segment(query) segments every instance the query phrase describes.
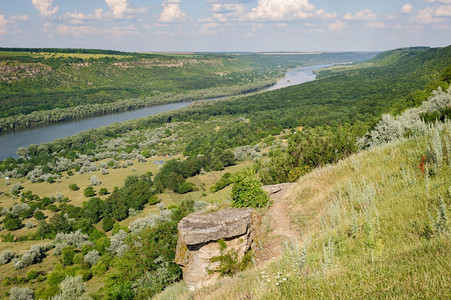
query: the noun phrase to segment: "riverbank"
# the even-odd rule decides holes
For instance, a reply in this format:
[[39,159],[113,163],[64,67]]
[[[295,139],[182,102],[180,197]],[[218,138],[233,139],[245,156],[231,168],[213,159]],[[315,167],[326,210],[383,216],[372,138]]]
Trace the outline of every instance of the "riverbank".
[[[42,127],[38,127],[20,131],[15,131],[0,135],[0,161],[10,157],[17,157],[16,152],[19,147],[26,147],[31,144],[40,144],[45,143],[76,134],[83,131],[93,128],[97,128],[110,125],[116,122],[122,122],[153,115],[182,108],[192,103],[195,99],[190,99],[190,101],[177,102],[173,103],[155,105],[132,110],[128,109],[119,110],[115,113],[107,113],[93,117],[62,122]],[[290,70],[286,73],[285,77],[270,87],[254,90],[260,92],[271,91],[314,80],[317,76],[312,72],[330,65],[314,65],[312,66],[295,68]],[[207,99],[200,97],[199,100],[209,101],[224,97],[219,97]]]

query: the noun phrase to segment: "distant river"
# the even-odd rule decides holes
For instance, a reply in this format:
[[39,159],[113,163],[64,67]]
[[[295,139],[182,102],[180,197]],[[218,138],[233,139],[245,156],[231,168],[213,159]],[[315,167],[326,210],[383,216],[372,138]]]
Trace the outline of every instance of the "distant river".
[[[82,131],[109,125],[115,122],[121,122],[178,109],[193,103],[191,102],[181,102],[151,106],[129,111],[97,116],[89,118],[58,123],[42,127],[33,128],[14,132],[7,133],[0,135],[0,161],[10,157],[17,157],[16,152],[19,147],[26,147],[31,144],[39,144],[76,134]],[[263,90],[264,91],[270,91],[314,80],[316,76],[313,71],[331,65],[315,65],[313,66],[296,68],[288,71],[283,79],[279,80],[276,84]],[[209,100],[214,100],[219,98],[214,98]]]

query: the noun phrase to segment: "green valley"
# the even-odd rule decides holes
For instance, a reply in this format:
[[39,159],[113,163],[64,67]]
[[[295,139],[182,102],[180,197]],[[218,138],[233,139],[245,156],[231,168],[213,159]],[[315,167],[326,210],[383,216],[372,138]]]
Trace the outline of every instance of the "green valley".
[[[234,95],[217,101],[197,102],[181,109],[85,131],[70,137],[18,149],[18,157],[0,161],[1,244],[0,251],[1,296],[32,299],[173,299],[208,299],[429,298],[450,298],[450,249],[451,163],[451,46],[440,48],[421,47],[396,49],[377,54],[359,53],[271,54],[237,53],[151,54],[96,50],[56,49],[1,49],[0,65],[3,69],[0,94],[3,128],[11,128],[10,121],[42,114],[34,126],[53,113],[89,106],[91,115],[100,113],[102,105],[137,107],[158,103],[223,95]],[[178,236],[177,223],[188,214],[199,211],[206,213],[230,207],[253,207],[256,220],[256,236],[249,270],[235,259],[232,252],[222,249],[220,259],[224,277],[216,284],[190,292],[182,280],[182,269],[174,263]],[[302,239],[280,242],[283,254],[273,260],[259,260],[276,239],[271,223],[272,204],[260,185],[293,182],[285,198],[287,220]],[[365,61],[328,67],[319,71],[317,80],[273,91],[247,94],[242,93],[272,83],[290,67],[365,59]]]

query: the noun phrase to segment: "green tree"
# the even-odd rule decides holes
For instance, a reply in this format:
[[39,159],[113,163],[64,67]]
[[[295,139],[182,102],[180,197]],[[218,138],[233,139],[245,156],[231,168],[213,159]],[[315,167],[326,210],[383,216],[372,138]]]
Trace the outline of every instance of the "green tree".
[[83,214],[84,218],[88,219],[91,223],[95,223],[99,222],[104,212],[104,208],[105,206],[104,201],[103,201],[98,197],[94,197],[83,203]]

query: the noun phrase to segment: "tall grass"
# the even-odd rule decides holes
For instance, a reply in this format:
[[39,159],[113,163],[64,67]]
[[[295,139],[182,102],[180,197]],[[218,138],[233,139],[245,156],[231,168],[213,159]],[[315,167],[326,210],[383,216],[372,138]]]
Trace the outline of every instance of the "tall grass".
[[[211,287],[191,293],[182,293],[176,296],[185,299],[327,299],[392,298],[409,299],[413,298],[438,299],[451,299],[451,246],[448,211],[451,203],[451,174],[449,150],[451,123],[447,121],[426,126],[423,132],[408,139],[398,140],[355,155],[335,165],[307,175],[301,179],[302,184],[307,186],[314,181],[324,182],[337,181],[335,188],[326,195],[329,200],[323,205],[319,204],[316,210],[306,222],[321,224],[302,245],[290,245],[281,258],[260,269],[251,270]],[[295,201],[291,204],[301,210],[311,201],[318,200],[318,192],[299,196],[300,202]],[[426,155],[424,170],[419,166]]]

